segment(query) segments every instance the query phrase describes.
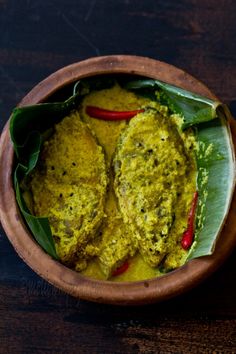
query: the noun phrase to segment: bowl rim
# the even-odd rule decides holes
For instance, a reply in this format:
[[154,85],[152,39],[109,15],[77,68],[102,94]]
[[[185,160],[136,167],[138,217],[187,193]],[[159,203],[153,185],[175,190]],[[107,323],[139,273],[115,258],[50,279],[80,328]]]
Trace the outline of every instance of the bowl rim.
[[[213,255],[199,258],[190,261],[181,267],[160,277],[141,281],[129,282],[115,282],[90,279],[66,267],[46,254],[33,238],[30,232],[26,227],[16,202],[12,179],[12,174],[14,155],[13,147],[10,138],[8,121],[5,126],[0,139],[0,163],[1,167],[0,174],[0,220],[8,238],[21,258],[39,275],[53,285],[75,297],[96,302],[124,305],[134,305],[158,302],[180,294],[190,289],[208,277],[211,273],[215,271],[228,256],[236,245],[236,230],[234,216],[236,209],[236,197],[234,193],[228,216],[216,245],[216,249]],[[125,55],[113,55],[87,59],[67,66],[53,73],[34,87],[21,101],[18,106],[24,106],[39,103],[44,101],[58,90],[82,78],[98,75],[109,74],[126,74],[139,75],[164,81],[213,99],[218,98],[201,82],[182,70],[164,62],[145,57]],[[236,136],[236,124],[232,119],[231,128]]]

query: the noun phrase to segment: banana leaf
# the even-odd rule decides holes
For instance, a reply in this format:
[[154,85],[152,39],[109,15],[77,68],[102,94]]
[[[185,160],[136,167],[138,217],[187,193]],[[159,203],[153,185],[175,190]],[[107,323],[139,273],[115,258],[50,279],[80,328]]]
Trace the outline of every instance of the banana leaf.
[[74,85],[73,95],[63,102],[42,103],[30,106],[18,107],[13,110],[10,121],[10,134],[17,160],[17,165],[14,174],[14,184],[16,195],[16,199],[21,212],[28,226],[36,240],[46,252],[54,258],[58,259],[49,223],[48,218],[37,217],[32,214],[28,208],[24,199],[23,195],[25,191],[24,182],[27,177],[32,171],[37,164],[41,148],[43,142],[53,131],[52,127],[73,110],[77,108],[82,97],[88,93],[93,89],[99,90],[110,87],[114,84],[114,78],[108,77],[103,80],[91,78],[79,81]]
[[[235,159],[228,122],[229,112],[223,104],[156,80],[143,80],[126,81],[125,85],[126,89],[134,91],[138,94],[154,99],[168,106],[171,112],[180,114],[183,118],[182,129],[194,127],[199,145],[199,150],[196,155],[198,171],[197,183],[199,194],[199,200],[196,221],[195,241],[189,252],[188,259],[211,254],[213,253],[217,237],[221,229],[230,206],[235,178]],[[116,80],[110,77],[103,77],[98,79],[94,78],[83,80],[75,84],[72,96],[64,102],[48,103],[43,103],[31,106],[17,108],[13,111],[10,122],[10,132],[18,164],[15,171],[14,180],[17,202],[27,224],[36,240],[49,255],[58,260],[48,219],[34,216],[28,209],[23,197],[24,189],[24,181],[37,164],[42,144],[46,137],[53,131],[52,127],[71,111],[77,108],[83,96],[87,94],[92,90],[98,90],[112,86]]]
[[29,172],[25,170],[25,166],[24,166],[19,163],[15,171],[14,178],[14,183],[16,195],[16,199],[23,215],[30,229],[36,240],[45,251],[54,258],[58,260],[58,257],[55,249],[55,245],[53,240],[48,218],[44,217],[37,217],[31,214],[27,206],[22,194],[19,181],[23,179],[25,175]]
[[29,210],[23,197],[24,187],[23,189],[24,180],[32,171],[37,164],[41,148],[42,143],[44,139],[44,134],[56,123],[71,111],[75,107],[78,95],[74,95],[64,102],[52,103],[45,103],[24,107],[19,107],[14,109],[10,120],[10,133],[18,163],[15,170],[14,177],[14,184],[17,202],[23,216],[35,239],[47,253],[56,259],[58,259],[48,219],[34,216]]
[[162,82],[158,80],[138,80],[129,82],[125,85],[127,89],[136,90],[142,92],[145,88],[144,95],[149,92],[151,98],[157,89],[161,90],[160,91],[159,99],[161,103],[168,106],[171,110],[171,111],[179,114],[183,116],[183,121],[182,128],[183,130],[191,126],[195,125],[212,120],[218,116],[218,110],[223,110],[228,117],[229,113],[227,107],[218,101],[214,101],[208,98],[200,96],[194,93],[185,90],[175,86]]

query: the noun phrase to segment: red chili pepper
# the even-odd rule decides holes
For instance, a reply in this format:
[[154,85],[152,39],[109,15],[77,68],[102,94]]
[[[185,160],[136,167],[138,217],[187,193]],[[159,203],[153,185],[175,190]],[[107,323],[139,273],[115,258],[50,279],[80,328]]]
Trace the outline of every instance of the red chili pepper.
[[198,193],[197,190],[194,194],[190,211],[188,217],[188,224],[187,229],[183,234],[182,238],[181,243],[183,249],[188,250],[191,246],[193,242],[194,238],[194,225],[195,215],[198,197]]
[[130,119],[139,113],[145,112],[144,111],[144,109],[135,110],[131,111],[114,111],[108,110],[93,106],[87,106],[86,108],[86,112],[90,117],[106,120],[126,120]]
[[113,270],[112,276],[116,276],[121,274],[125,272],[128,268],[129,267],[129,263],[127,261],[125,262],[119,267],[114,271]]

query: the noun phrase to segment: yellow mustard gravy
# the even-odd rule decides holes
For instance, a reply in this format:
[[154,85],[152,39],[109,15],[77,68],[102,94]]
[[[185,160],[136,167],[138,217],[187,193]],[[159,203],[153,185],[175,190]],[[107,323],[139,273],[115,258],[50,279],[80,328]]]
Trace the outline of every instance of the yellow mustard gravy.
[[[44,143],[39,164],[31,176],[30,187],[33,198],[33,211],[36,215],[48,217],[59,257],[63,263],[89,277],[117,281],[134,281],[152,278],[183,265],[187,256],[187,251],[183,250],[180,243],[183,233],[187,227],[187,221],[193,195],[196,189],[196,167],[194,153],[196,142],[193,134],[190,130],[182,134],[179,128],[181,117],[169,114],[168,108],[143,97],[139,97],[116,84],[112,88],[92,92],[85,97],[78,111],[74,112],[55,126],[55,134]],[[137,115],[129,121],[106,121],[90,117],[86,113],[87,105],[115,111],[127,111],[145,108],[144,112]],[[128,261],[128,269],[121,274],[113,276],[114,271]]]
[[[192,133],[179,134],[177,130],[177,124],[181,118],[172,115],[168,135],[172,129],[176,131],[170,138],[174,141],[173,146],[177,141],[177,146],[182,144],[182,151],[168,151],[169,145],[169,141],[164,147],[158,146],[159,150],[163,149],[167,149],[166,156],[173,159],[175,158],[175,153],[179,153],[179,160],[182,166],[178,167],[186,171],[179,175],[172,173],[172,181],[170,177],[170,182],[177,181],[175,188],[181,189],[181,194],[178,198],[178,206],[175,210],[175,219],[179,222],[174,222],[168,235],[168,252],[162,259],[161,267],[156,266],[148,262],[148,257],[151,257],[151,253],[140,251],[138,235],[134,242],[138,242],[134,247],[135,252],[128,254],[127,243],[121,242],[118,246],[127,248],[123,260],[128,258],[129,268],[123,273],[114,277],[109,272],[104,271],[104,265],[96,258],[89,262],[88,267],[81,273],[87,276],[103,279],[111,276],[111,281],[132,281],[146,279],[161,275],[163,271],[167,271],[178,267],[184,263],[188,252],[183,250],[180,244],[181,237],[187,226],[187,218],[191,203],[194,191],[196,190],[196,167],[194,157],[192,150],[195,141]],[[115,156],[119,140],[129,123],[126,121],[105,121],[89,117],[85,112],[86,106],[90,105],[106,109],[117,111],[122,111],[139,109],[144,107],[151,106],[159,111],[164,116],[163,120],[169,119],[168,109],[147,99],[138,97],[134,94],[123,89],[116,85],[113,88],[94,92],[87,96],[84,100],[81,110],[81,117],[90,127],[97,137],[99,143],[104,149],[110,172],[110,178],[113,183],[110,183],[105,207],[107,218],[103,232],[105,233],[105,244],[111,251],[111,258],[113,253],[109,243],[116,241],[114,235],[121,230],[126,235],[130,233],[134,234],[138,232],[134,226],[125,231],[127,222],[129,224],[133,222],[125,214],[126,207],[123,205],[123,213],[115,192],[114,181],[114,173],[111,163],[115,164],[117,157]],[[140,126],[145,123],[145,113],[138,117],[139,121],[141,118]],[[164,137],[166,133],[166,127],[163,121],[162,134]],[[150,244],[144,242],[143,249],[148,248]],[[151,194],[155,193],[155,187],[152,191],[153,186],[149,188]],[[135,192],[135,188],[128,197],[131,199]],[[152,135],[152,129],[146,133]],[[153,137],[154,141],[150,141],[151,144],[155,143],[155,137]],[[155,117],[152,111],[149,115]],[[145,180],[145,165],[143,172]],[[167,247],[165,242],[161,247]],[[136,170],[137,166],[134,166],[134,173]],[[129,182],[134,184],[134,179]],[[167,188],[164,193],[169,193]],[[136,190],[137,195],[141,190]],[[140,189],[140,183],[136,186]],[[132,206],[129,212],[132,213]],[[160,129],[157,124],[156,129]],[[143,130],[141,134],[145,134]]]

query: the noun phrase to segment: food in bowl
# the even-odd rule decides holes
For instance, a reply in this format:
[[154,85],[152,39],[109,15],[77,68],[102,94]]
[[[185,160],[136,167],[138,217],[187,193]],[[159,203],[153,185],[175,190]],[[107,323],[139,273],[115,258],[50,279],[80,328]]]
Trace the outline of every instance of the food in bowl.
[[[222,208],[214,227],[207,219],[209,215],[206,207],[212,194],[210,187],[215,169],[226,168],[232,178],[232,162],[228,153],[228,142],[226,138],[224,147],[216,145],[211,136],[209,121],[216,119],[220,128],[225,127],[224,117],[217,118],[216,109],[218,104],[202,98],[200,102],[202,106],[198,107],[199,99],[189,94],[171,87],[171,96],[165,86],[152,80],[131,81],[115,79],[105,87],[94,88],[94,81],[85,80],[80,82],[74,97],[79,97],[79,104],[73,104],[67,115],[61,113],[56,125],[52,120],[47,129],[42,128],[40,133],[44,140],[43,149],[36,149],[37,161],[33,160],[25,176],[18,187],[18,201],[21,197],[19,189],[23,190],[23,197],[30,212],[37,218],[48,218],[55,252],[61,262],[89,277],[121,281],[126,280],[130,281],[152,278],[180,267],[192,255],[203,255],[213,251],[216,233],[223,221],[229,199],[230,178],[225,194],[215,180],[214,188],[220,190]],[[211,236],[204,239],[207,228]],[[176,96],[180,106],[174,106]],[[221,133],[214,128],[215,137]],[[221,180],[226,175],[217,175]],[[195,110],[191,116],[191,106]],[[183,109],[183,101],[187,109]],[[206,127],[198,126],[205,123]],[[203,116],[201,110],[205,110]]]
[[72,265],[77,261],[77,268],[82,269],[86,267],[86,261],[88,257],[97,254],[97,247],[93,245],[96,234],[105,216],[104,207],[106,195],[107,183],[107,179],[105,159],[101,146],[97,144],[96,139],[86,124],[82,122],[77,114],[73,113],[72,115],[65,118],[59,123],[55,125],[55,131],[49,139],[44,142],[40,159],[37,167],[32,173],[30,177],[29,187],[32,197],[32,202],[29,206],[35,215],[48,217],[58,256],[61,261],[65,264]]

